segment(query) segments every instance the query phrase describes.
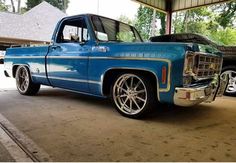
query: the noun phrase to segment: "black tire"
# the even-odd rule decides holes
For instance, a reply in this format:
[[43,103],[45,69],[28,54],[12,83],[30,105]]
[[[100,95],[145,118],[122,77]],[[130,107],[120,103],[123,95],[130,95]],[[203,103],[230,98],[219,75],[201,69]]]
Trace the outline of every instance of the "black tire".
[[231,96],[236,96],[236,86],[235,88],[236,84],[236,66],[232,65],[228,66],[226,66],[222,68],[222,74],[232,74],[229,77],[229,81],[228,86],[225,91],[224,95]]
[[[133,118],[142,118],[149,114],[157,104],[156,88],[155,90],[152,85],[150,80],[145,76],[135,72],[136,73],[132,72],[130,73],[125,73],[119,74],[112,85],[111,94],[112,100],[115,106],[117,111],[122,115],[126,117]],[[123,88],[120,87],[122,86]]]
[[19,93],[23,95],[33,95],[37,94],[40,88],[40,84],[37,84],[32,82],[31,75],[29,69],[25,66],[19,66],[16,71],[16,77],[15,75],[16,82],[16,86],[17,88]]

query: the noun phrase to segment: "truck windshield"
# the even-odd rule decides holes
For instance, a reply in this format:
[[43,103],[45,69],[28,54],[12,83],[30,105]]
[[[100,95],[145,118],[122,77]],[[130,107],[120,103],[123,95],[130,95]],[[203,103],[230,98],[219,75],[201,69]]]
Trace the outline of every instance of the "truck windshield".
[[199,52],[208,53],[214,54],[218,54],[221,52],[219,50],[212,45],[210,45],[198,44]]
[[140,36],[135,28],[127,24],[125,24],[121,22],[106,18],[98,16],[91,16],[91,20],[93,24],[96,36],[99,41],[103,41],[107,42],[111,41],[120,42],[142,42],[142,40]]

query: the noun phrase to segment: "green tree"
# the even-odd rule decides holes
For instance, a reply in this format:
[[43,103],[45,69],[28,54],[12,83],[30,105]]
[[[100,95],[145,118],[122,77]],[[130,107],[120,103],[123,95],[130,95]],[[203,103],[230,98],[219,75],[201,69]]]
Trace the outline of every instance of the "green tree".
[[206,6],[201,8],[193,9],[194,10],[189,10],[177,13],[176,13],[173,21],[174,29],[174,33],[197,33],[206,34],[207,30],[207,20],[211,20],[212,13],[211,15],[211,13]]
[[149,35],[151,31],[151,26],[153,11],[151,8],[147,8],[147,7],[140,6],[137,12],[137,23],[136,21],[135,26],[141,35],[144,40],[147,40],[149,37]]
[[[64,11],[68,8],[69,0],[45,0],[45,1],[58,8],[59,8],[59,9]],[[27,10],[29,10],[42,2],[44,0],[27,0],[26,4],[27,6]]]
[[0,11],[7,11],[8,9],[9,8],[5,5],[5,1],[4,0],[0,0]]
[[223,45],[236,45],[235,40],[236,34],[235,36],[235,31],[236,23],[235,25],[236,15],[236,1],[232,2],[208,7],[203,7],[186,11],[178,12],[173,15],[173,29],[174,33],[196,33],[201,34],[208,37],[217,43]]
[[[140,6],[137,12],[137,19],[135,23],[135,26],[141,35],[144,40],[148,40],[149,39],[152,27],[153,15],[154,10],[150,8],[146,7]],[[157,12],[156,14],[156,18],[154,19],[160,19],[161,21],[161,27],[159,32],[157,33],[164,34],[165,32],[165,14]]]
[[216,20],[219,24],[221,26],[224,28],[233,26],[233,21],[235,24],[236,14],[236,1],[232,1],[232,2],[219,5],[216,5],[218,6],[212,8],[214,12],[215,11],[221,13],[215,17]]
[[209,38],[215,42],[220,45],[228,45],[235,46],[236,44],[236,29],[229,28],[227,27],[228,28],[218,30],[216,31],[212,31],[209,37]]
[[166,15],[163,13],[159,13],[159,17],[161,21],[160,35],[164,35],[166,32]]
[[134,20],[132,20],[126,16],[124,15],[119,15],[121,16],[117,19],[122,22],[130,25],[134,25]]

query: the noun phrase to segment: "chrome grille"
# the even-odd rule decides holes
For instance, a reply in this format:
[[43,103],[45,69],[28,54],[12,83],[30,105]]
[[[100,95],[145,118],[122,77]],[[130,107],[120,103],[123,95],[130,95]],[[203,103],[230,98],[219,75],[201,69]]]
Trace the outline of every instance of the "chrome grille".
[[195,65],[196,66],[195,73],[197,78],[206,78],[214,76],[216,74],[220,74],[221,69],[222,61],[221,57],[215,56],[211,56],[202,54],[198,54]]

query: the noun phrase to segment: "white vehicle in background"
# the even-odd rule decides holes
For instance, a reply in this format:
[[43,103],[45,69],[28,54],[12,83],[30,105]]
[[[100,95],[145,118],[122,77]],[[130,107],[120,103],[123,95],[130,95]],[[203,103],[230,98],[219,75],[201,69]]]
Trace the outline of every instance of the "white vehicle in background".
[[3,64],[4,62],[5,51],[0,51],[0,64]]

